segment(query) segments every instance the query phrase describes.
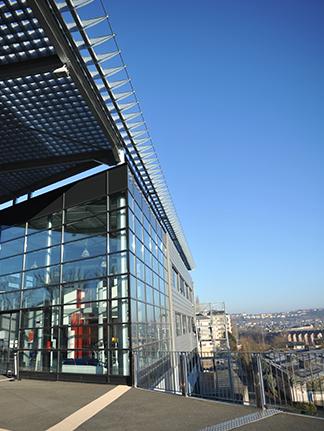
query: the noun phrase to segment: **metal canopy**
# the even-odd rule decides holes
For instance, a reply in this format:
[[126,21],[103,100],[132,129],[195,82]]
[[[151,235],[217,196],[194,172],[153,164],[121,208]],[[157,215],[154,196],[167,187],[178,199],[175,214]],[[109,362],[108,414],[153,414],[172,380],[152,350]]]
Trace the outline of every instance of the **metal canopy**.
[[[118,160],[115,128],[105,116],[105,127],[97,112],[91,97],[95,98],[95,94],[84,95],[84,87],[79,84],[83,78],[80,72],[78,80],[74,79],[71,73],[63,69],[62,52],[58,53],[26,0],[2,0],[0,4],[0,138],[1,150],[0,173],[0,202],[6,201],[102,163],[115,164]],[[106,108],[102,102],[101,111],[105,114]],[[71,53],[71,61],[76,61]]]
[[[0,165],[0,202],[4,201],[101,163],[111,164],[119,161],[119,155],[122,150],[142,185],[148,199],[154,207],[188,268],[192,268],[194,263],[160,166],[157,156],[133,87],[105,10],[101,0],[0,0],[0,142],[3,150]],[[101,16],[93,15],[101,11]]]

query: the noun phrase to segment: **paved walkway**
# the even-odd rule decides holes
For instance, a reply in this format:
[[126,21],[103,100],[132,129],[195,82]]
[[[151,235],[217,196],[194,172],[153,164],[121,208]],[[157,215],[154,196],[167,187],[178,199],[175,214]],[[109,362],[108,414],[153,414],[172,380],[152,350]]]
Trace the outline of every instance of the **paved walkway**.
[[[256,412],[255,408],[170,395],[162,393],[145,391],[124,386],[116,386],[76,383],[23,380],[19,382],[0,382],[0,429],[15,431],[71,431],[75,429],[82,431],[162,431],[169,430],[198,431],[205,427],[222,423],[241,416]],[[324,431],[324,421],[305,417],[281,414],[238,428],[243,431]]]

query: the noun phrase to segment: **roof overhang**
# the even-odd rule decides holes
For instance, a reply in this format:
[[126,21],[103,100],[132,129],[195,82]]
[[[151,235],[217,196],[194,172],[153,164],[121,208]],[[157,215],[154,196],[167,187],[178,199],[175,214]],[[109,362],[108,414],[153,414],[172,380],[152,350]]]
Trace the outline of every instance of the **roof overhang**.
[[60,22],[60,14],[55,14],[46,0],[19,0],[15,1],[3,0],[0,6],[0,140],[2,148],[0,166],[0,203],[12,199],[101,164],[114,165],[120,161],[119,151],[122,147],[122,140],[115,124],[78,51],[71,42],[71,37],[65,25]]

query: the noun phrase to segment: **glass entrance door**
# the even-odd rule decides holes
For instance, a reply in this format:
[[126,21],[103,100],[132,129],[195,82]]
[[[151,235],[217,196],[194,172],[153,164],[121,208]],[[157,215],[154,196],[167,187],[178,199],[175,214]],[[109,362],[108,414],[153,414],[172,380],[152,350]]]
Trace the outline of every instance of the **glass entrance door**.
[[0,374],[14,374],[15,365],[14,364],[14,352],[18,345],[18,326],[19,312],[13,312],[11,313],[0,313]]

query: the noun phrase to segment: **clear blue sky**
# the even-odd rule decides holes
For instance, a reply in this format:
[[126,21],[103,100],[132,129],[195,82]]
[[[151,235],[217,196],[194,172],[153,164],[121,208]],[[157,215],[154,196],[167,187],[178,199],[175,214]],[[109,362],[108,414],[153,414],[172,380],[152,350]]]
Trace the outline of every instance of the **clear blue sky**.
[[162,1],[134,0],[110,1],[106,4],[155,144],[197,265],[192,275],[200,301],[225,301],[230,311],[272,311],[324,305],[324,2],[320,0],[256,0]]

